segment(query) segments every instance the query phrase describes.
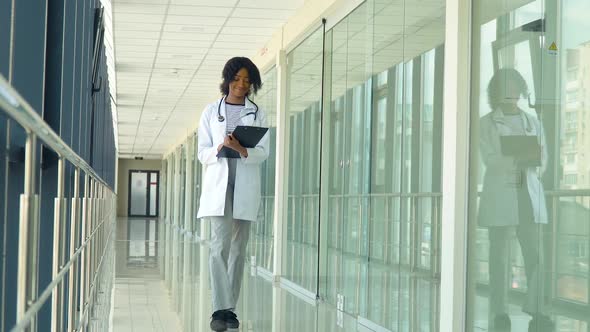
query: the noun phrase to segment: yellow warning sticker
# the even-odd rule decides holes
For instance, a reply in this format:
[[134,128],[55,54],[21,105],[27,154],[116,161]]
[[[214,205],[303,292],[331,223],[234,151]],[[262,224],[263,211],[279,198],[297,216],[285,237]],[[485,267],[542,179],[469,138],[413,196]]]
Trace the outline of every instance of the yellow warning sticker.
[[549,50],[553,51],[557,51],[558,49],[555,42],[554,42],[550,45]]

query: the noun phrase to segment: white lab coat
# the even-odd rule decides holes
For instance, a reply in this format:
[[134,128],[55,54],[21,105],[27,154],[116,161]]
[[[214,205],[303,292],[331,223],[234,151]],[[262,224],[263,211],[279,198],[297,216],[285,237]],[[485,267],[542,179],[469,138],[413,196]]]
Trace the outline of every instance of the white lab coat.
[[[483,117],[480,122],[480,138],[479,147],[481,156],[486,168],[479,208],[479,225],[484,226],[514,226],[519,224],[518,200],[517,195],[518,184],[515,180],[518,170],[514,158],[501,155],[500,136],[515,135],[505,121],[504,113],[500,110],[496,110]],[[527,187],[531,202],[535,223],[545,225],[548,221],[544,191],[540,178],[546,168],[548,156],[544,132],[541,122],[533,115],[520,111],[526,136],[536,136],[541,147],[541,167],[529,167],[525,170]]]
[[[201,116],[198,132],[198,159],[205,166],[198,214],[198,218],[213,216],[223,216],[225,212],[225,202],[228,179],[228,163],[226,158],[216,158],[218,145],[223,143],[226,132],[227,119],[225,105],[225,101],[219,100],[207,106]],[[269,154],[269,135],[268,131],[255,148],[248,148],[248,158],[243,157],[237,162],[234,192],[233,219],[256,221],[261,200],[261,189],[260,166],[267,158]],[[250,112],[254,112],[257,107],[246,98],[245,107],[241,113],[242,125],[266,127],[266,115],[260,108],[255,121],[253,115],[244,115]],[[222,122],[218,122],[218,106],[221,101],[220,113],[226,119]]]

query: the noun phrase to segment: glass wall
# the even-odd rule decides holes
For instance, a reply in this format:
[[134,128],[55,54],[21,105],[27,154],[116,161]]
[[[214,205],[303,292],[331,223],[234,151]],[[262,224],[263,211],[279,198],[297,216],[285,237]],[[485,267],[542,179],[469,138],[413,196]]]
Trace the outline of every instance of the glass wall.
[[544,0],[492,3],[488,1],[474,0],[472,36],[471,128],[469,262],[468,331],[496,330],[531,331],[587,331],[590,312],[588,293],[590,282],[590,174],[587,160],[590,149],[590,138],[586,130],[590,120],[590,94],[588,88],[590,80],[590,5],[585,1],[566,1]]
[[287,55],[287,108],[289,121],[287,249],[284,258],[286,278],[335,305],[341,304],[344,311],[394,331],[437,331],[439,294],[440,221],[442,136],[442,108],[444,20],[445,1],[422,3],[391,1],[366,1],[325,33],[325,47],[322,55],[323,32],[318,29]]
[[197,137],[195,132],[164,160],[161,183],[166,187],[162,192],[163,201],[161,205],[162,215],[160,221],[164,230],[159,236],[158,249],[162,251],[158,255],[162,276],[171,295],[171,303],[174,309],[178,312],[181,323],[185,330],[203,330],[204,324],[208,323],[208,319],[203,318],[201,311],[207,305],[208,311],[208,270],[202,267],[203,262],[207,263],[206,241],[209,235],[202,231],[202,221],[196,218],[199,206],[203,167],[197,159]]
[[269,271],[273,271],[273,253],[274,229],[273,225],[274,219],[275,181],[276,154],[277,112],[277,72],[275,66],[262,75],[263,87],[255,98],[255,101],[261,109],[265,111],[267,118],[267,125],[269,128],[269,156],[265,162],[261,165],[262,199],[258,220],[251,229],[252,234],[250,238],[249,246],[251,255],[256,256],[256,265],[260,266]]
[[321,256],[320,266],[327,276],[320,281],[320,295],[335,306],[341,302],[345,312],[360,316],[360,321],[367,321],[393,331],[438,331],[440,224],[442,133],[442,108],[444,19],[445,1],[430,1],[426,3],[391,1],[366,1],[326,34],[324,141],[322,152],[322,208],[321,229],[327,232],[325,255]]
[[200,200],[201,190],[201,186],[202,172],[203,168],[197,157],[197,147],[198,141],[196,132],[192,138],[193,143],[192,144],[191,163],[193,171],[192,180],[192,184],[191,188],[192,192],[192,210],[193,214],[192,221],[192,228],[189,230],[199,237],[201,234],[201,220],[197,218]]
[[174,273],[175,277],[173,283],[173,289],[176,293],[175,300],[175,306],[181,316],[182,316],[182,301],[185,290],[184,278],[188,277],[184,272],[184,268],[185,242],[188,240],[185,234],[186,227],[185,222],[185,204],[187,204],[186,199],[186,185],[187,161],[187,142],[185,141],[180,147],[178,152],[180,155],[180,163],[177,168],[178,186],[178,216],[175,222],[174,234],[176,239],[174,253]]
[[287,236],[286,253],[284,260],[284,277],[315,294],[317,290],[318,262],[319,196],[319,188],[320,174],[319,169],[320,145],[322,64],[323,36],[322,29],[318,29],[287,55],[287,77],[288,85],[286,110],[288,118],[289,144],[288,195],[286,229]]

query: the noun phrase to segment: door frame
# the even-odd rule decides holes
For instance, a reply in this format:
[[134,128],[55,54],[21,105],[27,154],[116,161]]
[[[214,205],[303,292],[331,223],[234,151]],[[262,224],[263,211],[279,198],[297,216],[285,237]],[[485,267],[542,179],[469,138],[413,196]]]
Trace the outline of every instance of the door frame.
[[[160,185],[160,172],[157,170],[145,170],[131,169],[128,173],[128,180],[127,215],[130,217],[158,218],[159,214],[159,203],[160,195],[159,191]],[[145,215],[131,214],[131,196],[132,192],[131,189],[132,185],[131,178],[133,173],[146,173],[148,174],[146,186],[146,211]],[[155,211],[155,215],[149,215],[151,195],[150,197],[151,174],[156,173],[157,187],[156,192]]]

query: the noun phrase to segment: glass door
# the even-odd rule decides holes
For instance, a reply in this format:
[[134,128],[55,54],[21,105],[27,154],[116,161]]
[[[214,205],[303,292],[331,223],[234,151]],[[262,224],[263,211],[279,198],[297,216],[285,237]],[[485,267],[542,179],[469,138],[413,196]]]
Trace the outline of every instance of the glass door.
[[128,206],[128,215],[131,217],[158,217],[159,201],[159,171],[152,171],[130,170],[129,175]]

